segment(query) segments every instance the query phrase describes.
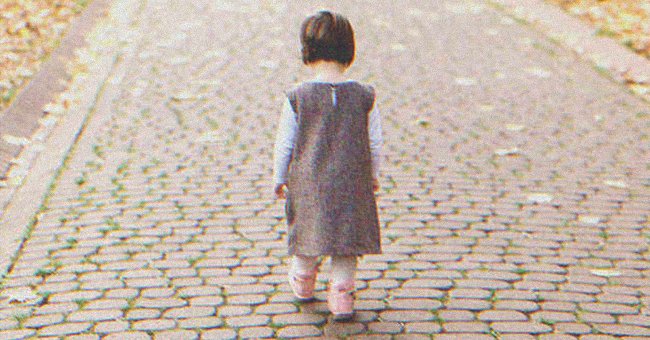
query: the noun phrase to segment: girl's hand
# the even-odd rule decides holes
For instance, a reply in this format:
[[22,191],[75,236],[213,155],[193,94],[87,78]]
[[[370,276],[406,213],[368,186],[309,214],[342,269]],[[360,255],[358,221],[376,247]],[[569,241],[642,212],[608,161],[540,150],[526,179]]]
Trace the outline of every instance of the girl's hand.
[[285,191],[287,188],[286,184],[282,183],[278,184],[277,183],[274,190],[276,198],[277,199],[286,199],[286,196]]
[[374,178],[373,179],[373,191],[376,192],[378,191],[380,185],[379,184],[379,183],[378,179]]

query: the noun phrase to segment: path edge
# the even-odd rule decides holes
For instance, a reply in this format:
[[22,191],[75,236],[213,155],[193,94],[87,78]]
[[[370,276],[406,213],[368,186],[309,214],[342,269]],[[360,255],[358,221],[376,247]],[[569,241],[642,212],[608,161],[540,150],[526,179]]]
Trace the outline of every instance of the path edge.
[[[93,0],[78,17],[74,18],[68,29],[60,39],[60,44],[47,56],[45,61],[37,67],[35,75],[18,93],[16,97],[8,107],[0,112],[0,121],[8,122],[5,126],[0,125],[0,135],[7,135],[30,139],[35,134],[39,127],[39,121],[44,115],[44,107],[55,99],[58,94],[66,90],[67,85],[71,80],[67,67],[68,63],[73,62],[75,58],[75,51],[88,46],[84,37],[92,31],[102,19],[106,16],[113,0]],[[0,158],[0,178],[8,176],[14,166],[12,159]],[[14,158],[21,153],[24,146],[10,144],[0,139],[0,148],[4,148],[6,152],[13,153]]]
[[[121,48],[112,48],[104,46],[94,46],[89,42],[84,48],[95,48],[100,53],[88,73],[71,79],[68,88],[59,94],[72,90],[80,91],[64,114],[57,117],[58,121],[39,148],[43,151],[29,149],[38,146],[33,144],[23,149],[21,153],[38,152],[21,184],[15,191],[0,214],[0,234],[4,235],[4,239],[0,244],[0,281],[6,277],[20,251],[21,245],[30,236],[33,226],[37,223],[38,215],[52,190],[78,140],[96,109],[103,95],[112,75],[120,62],[124,53]],[[109,22],[112,13],[124,13],[119,7],[130,0],[111,0],[107,9],[109,14],[97,21],[86,37],[97,35],[101,37],[107,34],[101,31]],[[121,18],[119,26],[128,25],[136,14],[131,11],[131,17]]]
[[[626,85],[643,84],[650,84],[650,60],[630,50],[612,38],[598,35],[598,29],[571,15],[557,6],[547,3],[543,0],[488,0],[486,1],[512,17],[525,21],[533,25],[552,40],[575,53],[581,58],[589,62],[598,70],[605,71],[610,78],[618,83]],[[650,93],[637,92],[632,86],[629,91],[646,102],[650,102]]]

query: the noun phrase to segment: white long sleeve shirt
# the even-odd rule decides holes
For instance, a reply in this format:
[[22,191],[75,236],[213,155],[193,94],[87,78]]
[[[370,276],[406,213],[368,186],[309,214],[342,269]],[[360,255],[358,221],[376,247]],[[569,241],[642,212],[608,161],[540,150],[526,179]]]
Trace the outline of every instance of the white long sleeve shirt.
[[[274,164],[273,179],[276,184],[287,183],[287,174],[298,127],[295,115],[288,99],[284,103],[278,127],[274,149]],[[369,114],[368,128],[372,165],[374,178],[378,178],[380,165],[381,149],[383,142],[380,112],[374,104]]]

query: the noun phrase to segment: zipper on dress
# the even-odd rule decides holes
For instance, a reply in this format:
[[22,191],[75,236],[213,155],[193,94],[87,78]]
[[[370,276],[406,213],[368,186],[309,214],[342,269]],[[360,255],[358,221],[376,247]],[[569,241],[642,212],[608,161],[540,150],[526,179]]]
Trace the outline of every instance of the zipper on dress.
[[336,89],[335,85],[331,85],[330,88],[331,88],[331,92],[332,106],[336,106],[337,100],[336,93]]

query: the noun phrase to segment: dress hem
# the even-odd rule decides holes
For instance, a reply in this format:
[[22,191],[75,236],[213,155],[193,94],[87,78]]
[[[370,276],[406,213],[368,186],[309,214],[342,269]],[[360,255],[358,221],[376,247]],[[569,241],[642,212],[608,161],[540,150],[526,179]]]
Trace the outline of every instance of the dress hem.
[[329,252],[321,253],[306,253],[294,251],[289,251],[288,254],[292,256],[295,255],[312,257],[323,256],[355,256],[372,255],[383,254],[383,251],[381,249],[377,251],[372,251],[357,253],[333,253]]

